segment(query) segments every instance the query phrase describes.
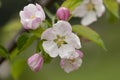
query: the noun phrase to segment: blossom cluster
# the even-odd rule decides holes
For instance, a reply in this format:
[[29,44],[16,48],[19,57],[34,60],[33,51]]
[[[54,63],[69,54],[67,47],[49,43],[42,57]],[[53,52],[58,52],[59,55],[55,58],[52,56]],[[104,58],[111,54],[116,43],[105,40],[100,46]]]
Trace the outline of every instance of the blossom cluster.
[[[89,25],[94,22],[97,21],[97,17],[101,17],[105,11],[105,6],[104,8],[103,1],[101,0],[85,0],[79,5],[81,6],[76,7],[75,10],[71,11],[67,8],[66,7],[62,7],[58,8],[57,13],[56,11],[57,22],[53,24],[43,32],[39,38],[43,41],[42,44],[43,49],[44,51],[37,52],[34,54],[29,58],[28,59],[28,64],[31,69],[32,70],[36,72],[40,70],[41,69],[44,62],[44,56],[43,54],[44,52],[48,54],[51,58],[55,58],[58,56],[59,56],[61,60],[60,61],[60,65],[63,70],[68,73],[72,71],[76,70],[81,66],[82,62],[83,54],[80,50],[81,46],[80,38],[74,33],[72,31],[72,27],[70,23],[68,21],[72,13],[73,17],[78,17],[82,18],[81,23],[83,25]],[[24,8],[20,13],[21,22],[23,26],[23,28],[28,30],[30,29],[35,30],[39,28],[40,26],[40,24],[44,23],[44,22],[46,19],[45,13],[41,6],[40,5],[36,3],[37,4],[29,4],[26,6]]]

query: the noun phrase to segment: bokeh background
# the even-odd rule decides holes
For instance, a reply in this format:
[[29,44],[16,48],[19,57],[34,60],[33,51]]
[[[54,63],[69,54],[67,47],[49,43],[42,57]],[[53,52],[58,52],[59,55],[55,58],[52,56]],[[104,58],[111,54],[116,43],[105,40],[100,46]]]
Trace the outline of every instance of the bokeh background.
[[[76,71],[72,72],[68,74],[63,71],[64,70],[60,68],[59,62],[59,58],[53,59],[51,63],[49,64],[44,64],[43,68],[37,73],[32,72],[28,66],[27,67],[20,76],[20,79],[18,80],[120,80],[120,38],[120,19],[113,21],[108,20],[108,14],[106,13],[102,16],[104,17],[99,18],[97,22],[93,23],[90,27],[99,33],[105,44],[107,49],[107,51],[106,51],[99,47],[95,44],[91,42],[82,42],[82,46],[81,50],[84,52],[83,63],[81,67]],[[16,34],[20,30],[22,25],[20,24],[19,15],[19,11],[23,9],[24,6],[31,2],[35,2],[35,0],[34,1],[30,0],[0,0],[0,44],[7,46],[7,44],[9,44]],[[16,59],[21,59],[26,58],[26,59],[30,56],[35,52],[35,46],[36,42],[34,42],[30,47],[19,55]],[[52,0],[47,6],[51,11],[55,12],[54,5],[52,5],[56,2],[60,4],[63,0],[59,0],[59,2],[56,0]],[[13,80],[12,77],[7,78],[9,79],[3,79],[6,80]],[[73,21],[75,22],[79,22],[78,19],[77,21]]]

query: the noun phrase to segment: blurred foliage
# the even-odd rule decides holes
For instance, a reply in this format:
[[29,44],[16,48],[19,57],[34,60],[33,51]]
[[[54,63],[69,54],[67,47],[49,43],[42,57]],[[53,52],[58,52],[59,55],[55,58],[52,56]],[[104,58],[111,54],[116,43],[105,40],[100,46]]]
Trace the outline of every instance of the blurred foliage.
[[98,33],[93,30],[90,28],[85,26],[79,25],[73,25],[73,30],[78,36],[83,37],[95,43],[102,48],[106,50],[105,46],[101,38]]
[[19,20],[17,19],[11,19],[8,23],[7,22],[5,26],[0,28],[0,35],[1,33],[0,38],[0,44],[7,46],[5,45],[9,44],[10,41],[13,40],[13,39],[15,36],[18,31],[19,33],[20,28],[21,30],[21,25]]
[[68,0],[64,1],[65,2],[61,5],[64,7],[66,7],[72,11],[73,10],[78,6],[80,5],[80,3],[84,0]]
[[103,0],[105,5],[107,8],[115,17],[119,18],[119,6],[117,1],[113,0],[108,0],[110,1],[106,0]]

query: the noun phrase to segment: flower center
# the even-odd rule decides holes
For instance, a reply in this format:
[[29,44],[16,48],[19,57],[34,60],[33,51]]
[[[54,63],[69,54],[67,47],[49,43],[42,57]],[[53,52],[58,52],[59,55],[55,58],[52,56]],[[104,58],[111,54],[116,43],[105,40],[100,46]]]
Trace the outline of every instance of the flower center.
[[89,2],[86,6],[87,10],[90,11],[94,10],[94,4],[91,2]]
[[62,46],[60,45],[67,43],[65,42],[65,38],[66,37],[57,35],[57,39],[54,40],[57,44],[58,47]]
[[33,15],[29,17],[31,18],[29,19],[34,19],[36,17]]

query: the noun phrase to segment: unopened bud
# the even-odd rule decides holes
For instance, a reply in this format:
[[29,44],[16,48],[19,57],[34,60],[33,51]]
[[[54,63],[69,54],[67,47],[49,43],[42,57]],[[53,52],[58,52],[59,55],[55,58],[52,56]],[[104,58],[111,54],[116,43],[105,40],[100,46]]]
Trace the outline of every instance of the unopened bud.
[[28,64],[32,71],[36,72],[40,70],[42,67],[43,63],[43,59],[42,55],[38,54],[35,54],[31,56],[28,60]]
[[59,18],[57,19],[64,20],[68,20],[69,16],[70,18],[70,13],[69,9],[64,7],[60,7],[57,11],[56,16]]

